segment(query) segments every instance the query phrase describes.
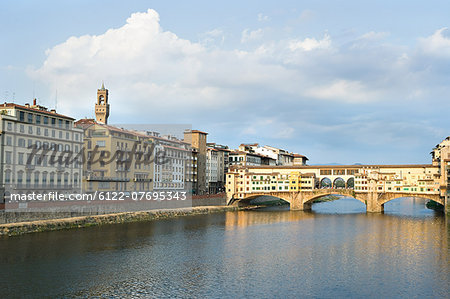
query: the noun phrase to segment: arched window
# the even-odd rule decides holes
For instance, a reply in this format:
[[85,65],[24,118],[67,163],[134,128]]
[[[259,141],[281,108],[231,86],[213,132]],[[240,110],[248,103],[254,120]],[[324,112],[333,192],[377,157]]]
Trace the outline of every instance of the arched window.
[[62,176],[61,173],[58,173],[57,176],[57,187],[61,187]]
[[69,177],[69,173],[65,172],[67,173],[64,173],[64,186],[67,187],[68,185]]
[[43,172],[42,175],[42,185],[44,188],[47,184],[47,172]]
[[55,178],[55,174],[56,173],[52,172],[50,174],[50,181],[49,179],[50,186],[53,186],[54,184]]
[[75,173],[74,176],[74,187],[78,187],[78,182],[79,178],[78,177],[78,173]]
[[7,184],[11,183],[11,174],[12,174],[11,170],[7,169],[5,172],[5,184]]
[[35,187],[38,187],[40,182],[39,178],[40,174],[37,170],[34,174],[34,183]]

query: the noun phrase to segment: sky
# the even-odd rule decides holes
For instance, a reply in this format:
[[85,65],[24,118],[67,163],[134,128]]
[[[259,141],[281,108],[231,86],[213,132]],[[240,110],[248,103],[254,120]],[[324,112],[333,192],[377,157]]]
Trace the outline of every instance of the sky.
[[339,163],[389,164],[430,163],[430,150],[450,133],[450,28],[450,1],[282,1],[91,1],[19,1],[0,1],[0,97],[3,102],[30,103],[35,96],[39,103],[76,118],[93,118],[97,90],[103,81],[109,92],[110,113],[109,124],[191,124],[193,128],[208,132],[208,140],[235,148],[241,143],[256,143],[275,146],[306,155],[312,164]]

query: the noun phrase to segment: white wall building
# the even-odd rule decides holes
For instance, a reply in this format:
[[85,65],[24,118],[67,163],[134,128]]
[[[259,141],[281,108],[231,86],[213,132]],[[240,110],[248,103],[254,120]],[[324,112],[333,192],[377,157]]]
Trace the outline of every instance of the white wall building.
[[[1,135],[0,152],[1,162],[0,177],[1,184],[7,198],[11,193],[18,194],[28,194],[33,192],[37,194],[44,194],[52,191],[56,191],[61,194],[82,193],[82,160],[74,158],[82,151],[83,141],[83,130],[74,127],[74,118],[59,114],[54,110],[48,111],[45,107],[37,105],[35,99],[33,105],[25,104],[24,106],[12,103],[0,104],[0,127]],[[68,164],[55,163],[60,156],[64,162],[70,154],[71,159],[67,159]],[[33,146],[37,146],[33,155]]]

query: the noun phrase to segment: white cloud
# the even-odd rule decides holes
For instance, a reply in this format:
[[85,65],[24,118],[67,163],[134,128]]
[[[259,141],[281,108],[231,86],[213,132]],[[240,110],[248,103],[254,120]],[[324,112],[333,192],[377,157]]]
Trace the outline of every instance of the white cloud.
[[270,17],[266,15],[264,15],[261,13],[259,13],[257,17],[258,19],[258,21],[262,22],[266,22],[270,20]]
[[289,47],[291,51],[301,50],[306,51],[311,51],[317,49],[326,49],[330,48],[331,44],[331,39],[329,35],[325,34],[323,38],[319,40],[314,38],[306,38],[303,40],[294,40],[290,41]]
[[208,45],[214,44],[218,42],[221,46],[224,43],[225,39],[225,35],[223,31],[223,30],[217,28],[212,30],[211,30],[204,33],[200,35],[201,40],[200,43],[205,46],[210,46]]
[[[416,58],[408,48],[383,47],[381,51],[375,47],[358,48],[352,49],[332,42],[332,36],[326,32],[322,37],[311,36],[304,39],[294,39],[266,40],[263,29],[242,31],[242,42],[252,42],[255,50],[243,50],[238,47],[225,47],[218,43],[226,33],[221,29],[211,30],[199,36],[212,41],[192,42],[160,27],[158,14],[151,9],[146,12],[133,14],[122,27],[108,30],[102,34],[72,37],[48,50],[45,62],[37,69],[32,69],[28,72],[34,79],[47,83],[50,92],[58,91],[58,110],[76,117],[93,116],[93,108],[97,89],[103,79],[110,92],[111,122],[137,121],[150,123],[161,122],[195,122],[208,124],[222,122],[235,124],[237,132],[255,136],[274,135],[284,139],[295,138],[299,131],[293,122],[298,117],[316,117],[316,105],[323,107],[338,105],[352,109],[365,109],[367,103],[397,103],[422,100],[430,95],[428,86],[423,85],[423,78],[430,76],[430,72],[423,74],[410,68]],[[382,34],[370,32],[365,35],[365,43],[377,46]],[[440,41],[440,48],[445,47],[445,38],[435,34],[428,39]],[[262,122],[255,115],[272,120],[271,124]],[[336,112],[319,109],[329,116]]]
[[431,56],[442,57],[450,57],[450,30],[446,27],[438,30],[432,35],[428,37],[419,39],[420,47],[422,51],[426,54]]
[[312,10],[306,9],[301,12],[299,17],[298,20],[302,22],[305,21],[307,21],[314,17],[314,12]]
[[390,35],[389,34],[388,32],[379,32],[371,31],[366,33],[362,35],[361,35],[360,39],[377,40],[383,39],[384,38]]
[[243,30],[241,39],[241,43],[246,43],[251,41],[260,40],[263,36],[263,29],[259,28],[259,29],[251,31],[248,29]]
[[334,100],[342,102],[357,103],[361,103],[373,101],[375,99],[380,95],[373,91],[368,88],[362,83],[358,81],[341,80],[337,80],[329,84],[321,86],[316,86],[308,90],[307,90],[306,94],[312,97],[322,99]]

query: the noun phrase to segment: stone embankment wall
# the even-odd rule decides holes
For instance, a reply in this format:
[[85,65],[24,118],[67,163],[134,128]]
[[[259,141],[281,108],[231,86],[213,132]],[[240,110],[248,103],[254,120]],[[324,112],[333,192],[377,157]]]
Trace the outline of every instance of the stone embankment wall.
[[45,203],[34,203],[29,205],[24,209],[18,207],[14,209],[0,210],[0,224],[14,223],[55,219],[111,214],[120,213],[146,211],[152,210],[171,209],[212,206],[226,206],[226,197],[224,193],[209,195],[198,195],[194,196],[190,199],[183,201],[163,201],[159,202],[149,201],[137,201],[129,200],[122,202],[113,202],[103,201],[91,202],[79,205],[70,203],[53,204],[50,206],[46,206]]
[[128,222],[145,221],[190,215],[205,214],[217,212],[232,211],[238,210],[240,208],[233,206],[225,206],[221,207],[217,206],[215,207],[204,207],[184,208],[146,211],[134,212],[127,212],[111,214],[74,217],[59,219],[42,220],[27,222],[2,224],[0,227],[0,236],[13,236],[28,233],[58,230],[93,226],[107,224],[125,223]]

